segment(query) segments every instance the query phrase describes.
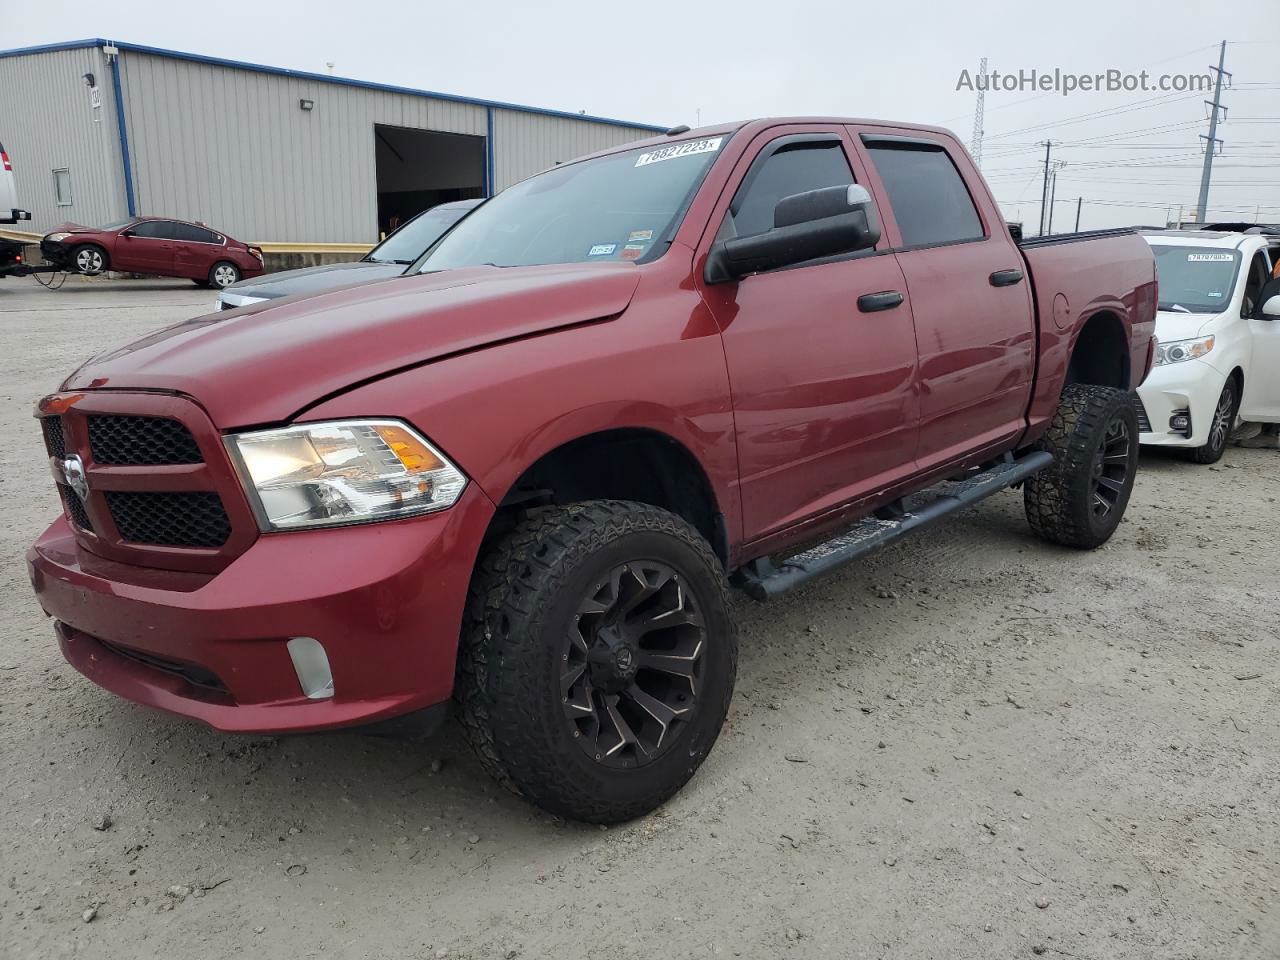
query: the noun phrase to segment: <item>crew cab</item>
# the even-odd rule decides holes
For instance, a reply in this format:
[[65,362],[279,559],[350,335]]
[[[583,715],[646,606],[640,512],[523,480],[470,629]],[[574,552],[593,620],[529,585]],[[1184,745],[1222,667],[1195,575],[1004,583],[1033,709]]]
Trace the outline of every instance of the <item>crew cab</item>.
[[89,360],[37,407],[64,512],[28,551],[32,585],[72,666],[113,693],[230,731],[312,732],[409,716],[439,717],[452,703],[481,761],[502,783],[554,813],[587,821],[616,823],[654,809],[692,777],[721,731],[734,685],[738,650],[729,587],[765,601],[994,492],[1021,484],[1031,530],[1053,543],[1088,549],[1108,540],[1123,516],[1137,470],[1138,430],[1130,394],[1151,368],[1157,285],[1151,249],[1131,230],[1014,242],[986,185],[958,139],[943,129],[849,119],[797,118],[688,129],[560,165],[514,186],[479,207],[433,247],[413,274],[271,306],[263,303],[195,318]]
[[1280,423],[1280,381],[1273,372],[1280,368],[1280,327],[1273,303],[1269,314],[1265,304],[1280,293],[1280,282],[1271,278],[1280,265],[1280,230],[1247,225],[1226,225],[1212,229],[1143,231],[1156,256],[1159,290],[1156,335],[1159,341],[1153,373],[1138,389],[1137,409],[1141,444],[1184,449],[1195,463],[1210,464],[1220,460],[1237,421]]

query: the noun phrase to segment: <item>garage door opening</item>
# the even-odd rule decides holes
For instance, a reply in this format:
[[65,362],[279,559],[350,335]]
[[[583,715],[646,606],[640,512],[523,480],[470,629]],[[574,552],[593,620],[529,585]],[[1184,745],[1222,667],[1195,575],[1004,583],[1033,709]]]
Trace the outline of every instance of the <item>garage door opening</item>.
[[374,125],[378,228],[380,236],[389,233],[417,214],[441,203],[484,196],[485,137],[436,132],[383,125]]

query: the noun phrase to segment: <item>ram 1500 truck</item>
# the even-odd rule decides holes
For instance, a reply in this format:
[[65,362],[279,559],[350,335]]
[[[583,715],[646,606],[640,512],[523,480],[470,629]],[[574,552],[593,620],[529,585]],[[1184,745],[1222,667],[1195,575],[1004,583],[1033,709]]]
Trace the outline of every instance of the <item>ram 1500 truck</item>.
[[1014,242],[987,187],[957,138],[940,128],[804,117],[685,130],[560,165],[510,188],[474,212],[430,251],[413,274],[271,307],[256,305],[195,318],[89,360],[37,407],[63,512],[28,552],[33,586],[70,664],[110,692],[232,732],[317,731],[444,711],[451,701],[483,764],[507,786],[554,813],[592,822],[625,821],[659,805],[691,778],[719,735],[734,685],[737,653],[729,587],[766,600],[989,494],[1021,483],[1030,529],[1051,542],[1087,549],[1107,541],[1123,515],[1137,468],[1138,431],[1130,395],[1151,366],[1156,289],[1152,252],[1137,234],[1115,231]]

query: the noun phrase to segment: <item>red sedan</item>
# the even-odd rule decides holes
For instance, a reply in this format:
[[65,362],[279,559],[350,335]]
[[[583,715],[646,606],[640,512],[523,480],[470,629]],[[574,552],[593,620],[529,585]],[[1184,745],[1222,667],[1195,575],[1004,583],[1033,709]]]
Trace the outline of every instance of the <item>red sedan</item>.
[[41,251],[47,261],[85,275],[98,275],[108,270],[155,275],[188,278],[203,286],[224,288],[242,279],[262,275],[264,268],[261,250],[199,224],[158,217],[136,217],[95,228],[72,223],[61,224],[41,240]]

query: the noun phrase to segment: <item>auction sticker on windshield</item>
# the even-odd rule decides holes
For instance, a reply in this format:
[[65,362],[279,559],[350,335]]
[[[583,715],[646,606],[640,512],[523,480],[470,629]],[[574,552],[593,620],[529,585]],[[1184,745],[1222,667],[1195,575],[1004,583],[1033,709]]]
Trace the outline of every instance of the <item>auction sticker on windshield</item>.
[[636,167],[681,157],[718,151],[723,141],[723,136],[681,143],[640,154],[637,158],[634,166]]
[[1188,262],[1229,262],[1234,259],[1234,255],[1229,253],[1212,253],[1208,254],[1202,253],[1192,253],[1187,256]]

